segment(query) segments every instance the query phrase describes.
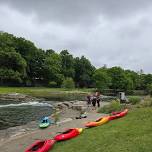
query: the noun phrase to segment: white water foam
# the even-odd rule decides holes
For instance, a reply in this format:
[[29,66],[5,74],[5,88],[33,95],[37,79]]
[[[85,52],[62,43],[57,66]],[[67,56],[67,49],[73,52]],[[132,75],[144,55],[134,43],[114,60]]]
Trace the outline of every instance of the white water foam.
[[52,107],[52,105],[47,103],[45,103],[34,101],[35,102],[30,102],[15,104],[10,104],[4,105],[0,105],[0,108],[7,107],[13,107],[26,106],[47,106]]

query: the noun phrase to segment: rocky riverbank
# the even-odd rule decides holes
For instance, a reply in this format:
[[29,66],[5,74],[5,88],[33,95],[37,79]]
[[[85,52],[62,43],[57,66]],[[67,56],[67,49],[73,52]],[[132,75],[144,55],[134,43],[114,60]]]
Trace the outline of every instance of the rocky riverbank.
[[[75,101],[54,102],[51,102],[53,105],[54,110],[56,111],[57,108],[57,116],[56,114],[57,120],[57,125],[61,125],[68,122],[73,121],[75,121],[75,118],[80,115],[80,113],[86,112],[89,113],[87,114],[92,113],[92,107],[88,107],[88,106],[86,103],[86,101],[79,101],[75,100]],[[27,134],[31,134],[36,131],[39,131],[38,124],[40,122],[36,121],[31,121],[25,125],[13,127],[4,130],[0,130],[0,143],[2,143],[8,140],[11,140],[18,137],[23,136]],[[7,102],[7,104],[15,102],[21,103],[26,102],[42,101],[44,99],[39,99],[31,96],[17,93],[12,93],[14,94],[6,94],[0,95],[0,100],[2,103],[2,104]],[[101,106],[102,106],[109,103],[107,102],[101,102]],[[50,119],[55,119],[54,115],[53,113],[50,117]],[[49,102],[48,100],[47,102]]]
[[57,124],[50,126],[47,128],[43,130],[39,129],[33,130],[35,131],[22,132],[21,134],[15,135],[10,138],[0,141],[0,150],[4,152],[20,152],[25,150],[27,146],[31,145],[35,140],[41,139],[49,139],[56,135],[59,132],[61,132],[68,128],[80,127],[84,128],[84,123],[88,122],[89,121],[95,120],[100,117],[105,115],[103,114],[96,113],[96,111],[92,111],[91,108],[87,113],[87,118],[81,119],[74,119],[76,118],[74,117],[79,115],[79,112],[76,110],[66,108],[62,111],[60,119]]
[[0,94],[0,102],[8,102],[6,103],[11,102],[9,103],[16,102],[27,102],[34,101],[38,101],[45,100],[41,98],[41,99],[31,96],[23,94],[17,93],[11,93],[9,94]]
[[[60,124],[64,122],[73,120],[77,116],[79,116],[82,111],[87,111],[87,107],[85,102],[83,101],[67,101],[63,102],[60,102],[53,104],[54,110],[57,109],[57,116],[56,114],[57,120],[57,124]],[[24,125],[12,127],[6,129],[0,130],[0,141],[2,141],[13,137],[16,136],[23,134],[25,134],[32,131],[37,130],[38,128],[39,121],[32,121]],[[53,113],[50,117],[50,119],[54,120],[55,118]]]
[[[54,109],[57,109],[57,116],[55,117],[59,117],[57,119],[57,125],[62,125],[60,124],[64,123],[75,120],[76,117],[80,115],[80,113],[86,112],[89,113],[92,111],[92,108],[87,105],[85,101],[65,101],[63,102],[57,102],[53,104]],[[0,142],[5,141],[9,139],[13,139],[15,137],[19,137],[17,136],[28,134],[26,133],[31,133],[31,132],[39,130],[38,125],[39,122],[37,121],[33,121],[31,122],[30,122],[25,125],[13,127],[4,130],[0,130]],[[55,120],[54,113],[50,116],[50,119]],[[102,102],[102,106],[106,104],[108,104],[108,102]],[[30,97],[29,99],[31,99]]]

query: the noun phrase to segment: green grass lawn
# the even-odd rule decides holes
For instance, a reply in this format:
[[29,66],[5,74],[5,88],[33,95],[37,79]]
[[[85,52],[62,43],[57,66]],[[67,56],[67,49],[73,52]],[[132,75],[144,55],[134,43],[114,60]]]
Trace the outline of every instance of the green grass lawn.
[[0,87],[0,94],[17,93],[21,93],[37,97],[50,99],[53,100],[82,100],[86,95],[88,93],[94,90],[92,89],[71,89],[55,88],[38,87]]
[[67,141],[56,143],[51,151],[54,152],[152,152],[152,108],[138,108],[140,109],[135,109],[131,111],[130,111],[128,115],[122,118],[115,120],[112,121],[102,126],[94,128],[86,129],[82,134],[75,138]]

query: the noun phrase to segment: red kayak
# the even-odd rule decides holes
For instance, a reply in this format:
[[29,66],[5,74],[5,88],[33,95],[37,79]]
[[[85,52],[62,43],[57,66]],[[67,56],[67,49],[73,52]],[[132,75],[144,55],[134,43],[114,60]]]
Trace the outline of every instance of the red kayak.
[[114,115],[119,114],[123,111],[115,111],[110,114]]
[[67,140],[73,138],[77,136],[81,133],[83,129],[81,128],[73,128],[69,129],[64,132],[60,134],[55,136],[54,138],[56,141],[60,141]]
[[55,140],[49,139],[47,140],[39,140],[34,143],[29,147],[24,151],[26,152],[48,152],[53,146],[55,142]]
[[112,114],[109,118],[109,120],[111,120],[119,118],[124,116],[128,113],[128,109],[123,110],[125,111],[116,112],[112,112]]

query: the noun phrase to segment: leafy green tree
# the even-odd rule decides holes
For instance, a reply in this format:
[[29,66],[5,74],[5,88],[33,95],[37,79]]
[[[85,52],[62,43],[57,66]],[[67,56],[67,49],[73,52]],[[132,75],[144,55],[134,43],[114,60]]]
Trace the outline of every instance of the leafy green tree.
[[129,77],[125,76],[125,85],[124,89],[125,91],[130,90],[131,92],[134,88],[134,84],[132,79],[130,78],[132,77]]
[[10,82],[12,82],[16,84],[16,82],[21,83],[22,83],[22,77],[21,73],[20,73],[17,71],[11,70],[13,69],[4,68],[0,68],[0,81],[1,85],[10,84]]
[[133,90],[138,88],[139,84],[139,77],[138,73],[135,72],[130,70],[125,70],[125,74],[127,79],[128,79],[128,83],[127,86],[128,90]]
[[62,63],[60,55],[56,53],[53,53],[47,56],[46,57],[44,60],[44,67],[43,65],[44,71],[44,79],[48,84],[51,80],[52,81],[56,82],[58,86],[60,86],[63,80],[63,75],[61,73],[61,61]]
[[1,83],[6,82],[9,80],[10,81],[17,81],[21,83],[23,78],[26,76],[26,61],[22,58],[20,54],[16,52],[15,51],[13,48],[9,48],[5,49],[0,48],[0,69],[1,73],[0,75]]
[[57,83],[54,81],[50,81],[48,85],[48,86],[52,88],[56,88],[57,87]]
[[16,52],[11,48],[10,47],[9,52],[4,50],[5,49],[1,50],[0,48],[0,63],[1,67],[11,68],[12,69],[17,71],[25,73],[23,72],[25,72],[26,62],[21,56],[20,54]]
[[151,95],[152,95],[152,83],[148,83],[150,84],[147,84],[146,89],[147,93]]
[[[38,73],[34,71],[36,62],[37,62],[35,58],[37,55],[38,50],[33,43],[29,41],[24,39],[25,38],[18,38],[10,34],[6,33],[0,33],[0,47],[1,49],[6,51],[9,52],[13,50],[13,52],[15,52],[19,54],[24,60],[25,62],[26,60],[26,69],[22,68],[20,68],[20,70],[24,69],[26,72],[26,76],[25,80],[27,81],[28,80],[34,79],[35,75],[34,73]],[[9,60],[10,64],[12,61],[13,60]],[[13,62],[12,64],[15,66],[15,65]]]
[[140,90],[144,90],[146,88],[145,81],[145,74],[138,74],[138,82],[137,89]]
[[55,51],[51,49],[47,49],[49,50],[46,50],[46,55],[49,55],[55,53]]
[[102,91],[105,89],[108,89],[110,85],[111,81],[111,77],[109,76],[106,68],[100,68],[96,70],[95,71],[93,75],[93,78],[95,82],[96,88],[97,88]]
[[75,86],[74,82],[72,78],[67,78],[63,81],[62,86],[64,88],[75,88]]
[[144,83],[146,88],[150,85],[148,84],[152,84],[152,74],[148,74],[146,75],[145,73],[144,78]]
[[113,67],[109,69],[108,72],[111,78],[111,88],[115,90],[120,89],[125,89],[126,87],[126,80],[125,73],[123,69],[119,67]]
[[23,38],[15,38],[15,42],[14,46],[15,50],[21,54],[22,56],[27,62],[31,60],[35,54],[36,51],[38,50],[34,44],[35,43],[33,43],[30,41],[26,40]]
[[36,51],[31,59],[30,59],[28,63],[29,67],[28,74],[29,79],[34,83],[35,80],[43,80],[44,78],[45,73],[44,72],[44,62],[46,55],[45,57],[45,52],[42,50],[40,49]]
[[76,86],[81,87],[91,87],[93,84],[93,79],[92,77],[95,70],[95,68],[90,62],[90,61],[83,56],[81,58],[77,57],[75,59],[75,75],[74,79],[76,83]]
[[0,78],[1,84],[8,83],[18,83],[19,85],[24,82],[26,85],[26,82],[35,84],[39,80],[50,86],[56,87],[61,85],[63,80],[69,77],[73,79],[77,87],[93,87],[96,85],[97,88],[101,87],[101,89],[108,88],[110,83],[110,88],[115,90],[119,89],[128,90],[132,90],[136,89],[147,90],[147,92],[150,92],[152,81],[152,74],[144,74],[143,70],[140,70],[140,72],[136,72],[129,70],[125,70],[119,67],[106,68],[106,66],[95,71],[95,68],[88,59],[83,56],[79,58],[80,57],[73,58],[72,54],[71,54],[66,50],[61,51],[58,55],[54,50],[50,49],[45,51],[36,47],[33,42],[30,41],[23,38],[19,38],[11,34],[3,32],[0,32]]
[[[40,65],[43,60],[41,61],[40,62],[41,58],[41,57],[42,52],[35,47],[34,43],[33,43],[30,41],[26,40],[23,38],[15,38],[14,47],[16,51],[16,52],[20,53],[22,57],[26,60],[27,64],[26,70],[27,72],[27,79],[33,82],[34,82],[36,76],[37,77],[38,75],[38,70],[37,68],[41,67]],[[41,72],[40,70],[40,74],[41,76]],[[40,56],[38,56],[39,54]]]
[[11,34],[6,33],[4,32],[0,32],[0,48],[3,49],[10,48],[10,47],[14,48],[15,41],[15,37]]
[[74,78],[75,71],[74,66],[74,61],[73,56],[66,50],[64,50],[60,52],[62,63],[62,73],[66,79],[66,77],[70,77]]

